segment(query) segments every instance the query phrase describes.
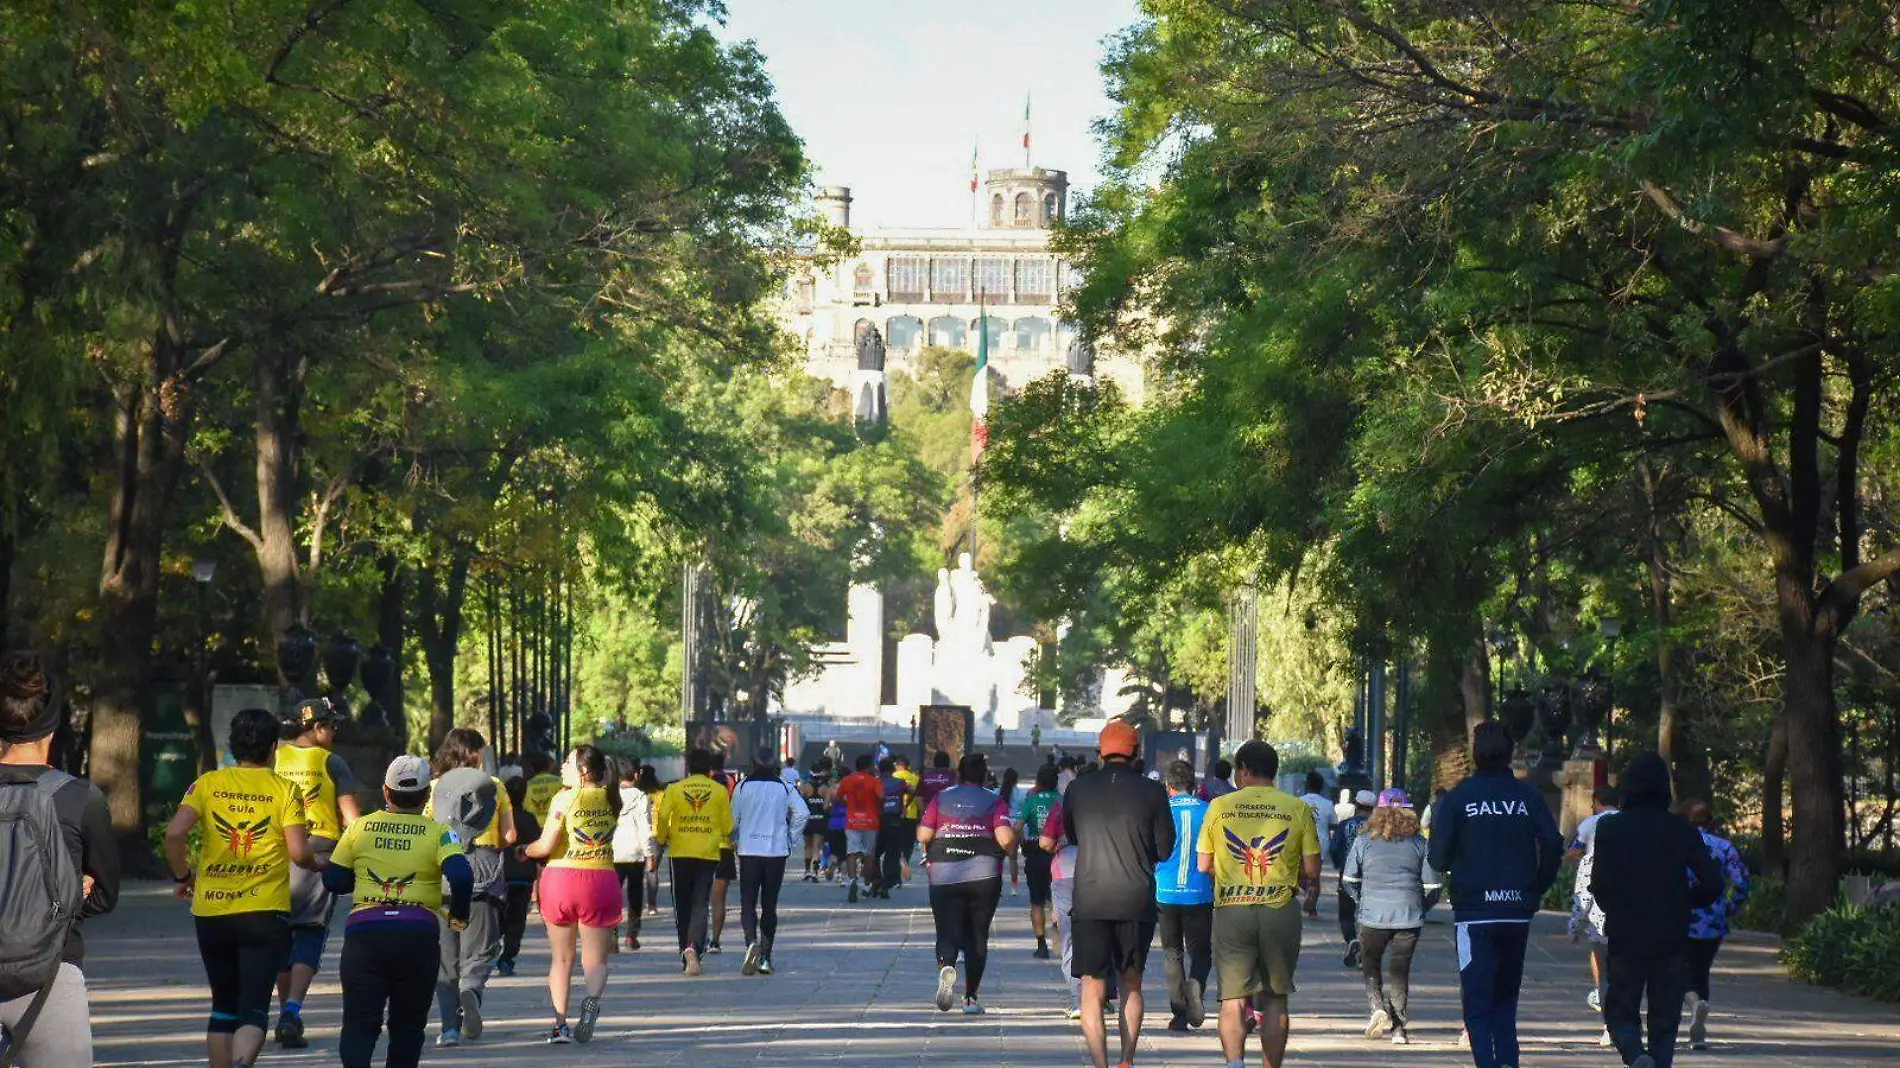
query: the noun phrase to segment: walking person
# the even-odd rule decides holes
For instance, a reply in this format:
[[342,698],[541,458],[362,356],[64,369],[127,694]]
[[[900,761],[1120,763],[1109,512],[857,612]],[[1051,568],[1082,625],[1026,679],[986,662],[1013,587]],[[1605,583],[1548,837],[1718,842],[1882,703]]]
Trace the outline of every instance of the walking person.
[[1103,1010],[1109,976],[1117,977],[1120,996],[1120,1065],[1132,1065],[1144,1017],[1142,976],[1158,919],[1155,891],[1157,866],[1175,850],[1175,833],[1165,789],[1136,770],[1132,763],[1140,748],[1137,731],[1124,721],[1111,721],[1098,736],[1103,767],[1075,779],[1064,796],[1065,832],[1078,848],[1072,914],[1075,926],[1072,972],[1081,980],[1082,1029],[1095,1068],[1109,1068]]
[[1211,967],[1214,888],[1212,876],[1199,867],[1196,849],[1209,804],[1198,796],[1193,765],[1177,759],[1167,766],[1164,779],[1175,836],[1174,850],[1156,871],[1156,894],[1159,910],[1159,925],[1172,1014],[1167,1030],[1180,1032],[1203,1026],[1205,1019],[1205,988]]
[[829,786],[829,768],[822,759],[814,765],[808,780],[798,788],[807,808],[807,816],[803,829],[804,844],[802,881],[815,884],[826,872],[827,811]]
[[[601,1010],[621,907],[619,885],[613,867],[612,838],[620,806],[617,777],[611,772],[606,755],[593,745],[580,745],[571,751],[561,767],[562,789],[550,803],[541,837],[527,848],[527,856],[548,862],[540,881],[540,905],[552,956],[548,981],[554,1016],[547,1040],[551,1045],[591,1041]],[[579,942],[585,992],[578,1021],[569,1029],[568,1012],[577,936]]]
[[1323,847],[1332,840],[1332,832],[1340,818],[1337,805],[1326,797],[1326,781],[1318,770],[1309,770],[1305,775],[1302,794],[1299,799],[1310,807],[1314,815],[1318,838]]
[[872,862],[877,853],[877,843],[885,794],[883,783],[876,773],[876,760],[871,754],[861,754],[856,761],[856,769],[841,782],[838,793],[844,804],[845,817],[847,900],[852,903],[859,901],[861,877],[875,897],[876,877]]
[[[277,748],[274,758],[275,772],[296,785],[303,799],[311,843],[320,858],[327,858],[345,828],[361,814],[355,796],[356,780],[346,760],[332,751],[343,715],[327,698],[304,701],[294,710],[289,740]],[[281,1047],[291,1049],[307,1048],[300,1010],[322,961],[336,899],[314,869],[291,868],[291,951],[277,981],[281,1009],[275,1036]]]
[[1214,876],[1213,958],[1221,998],[1219,1028],[1223,1058],[1230,1068],[1244,1068],[1247,1012],[1253,999],[1259,998],[1261,1043],[1267,1068],[1281,1068],[1290,1034],[1289,1001],[1299,960],[1303,921],[1296,897],[1304,886],[1305,907],[1310,915],[1318,900],[1321,846],[1311,806],[1274,786],[1280,758],[1269,743],[1249,739],[1233,755],[1237,789],[1210,802],[1196,845],[1199,867]]
[[[448,965],[451,951],[443,945],[442,926],[458,935],[471,929],[469,920],[477,879],[461,836],[448,826],[423,814],[431,796],[430,765],[419,757],[405,754],[393,758],[382,784],[385,808],[349,825],[322,876],[332,894],[353,896],[339,971],[343,989],[343,1022],[339,1051],[342,1068],[369,1068],[386,1018],[389,1036],[385,1068],[416,1068],[421,1058],[432,992],[437,990],[439,969]],[[445,799],[458,787],[453,779],[437,780]],[[443,915],[445,885],[450,902]],[[479,1022],[479,996],[473,1016]],[[454,1017],[444,1015],[445,1029]],[[478,764],[473,770],[487,777]]]
[[[1602,819],[1617,812],[1620,793],[1617,787],[1606,785],[1595,787],[1592,796],[1593,813],[1580,821],[1573,833],[1573,839],[1564,859],[1577,864],[1573,892],[1573,904],[1569,930],[1573,943],[1587,940],[1590,946],[1589,965],[1592,984],[1585,1001],[1593,1011],[1600,1013],[1605,977],[1605,961],[1607,937],[1602,930],[1603,917],[1587,890],[1594,861],[1593,847],[1596,829]],[[1609,1047],[1611,1043],[1607,1029],[1603,1032],[1602,1045]]]
[[516,844],[504,851],[503,871],[505,884],[505,895],[501,912],[501,948],[495,971],[504,978],[514,975],[540,871],[540,863],[527,856],[525,845],[538,841],[541,833],[540,822],[525,806],[526,781],[521,775],[506,778],[504,788],[515,824]]
[[[722,850],[714,873],[710,896],[710,941],[703,948],[703,955],[717,954],[723,952],[722,939],[727,920],[730,885],[738,880],[737,857],[729,841]],[[714,753],[714,768],[710,777],[725,788],[729,800],[739,784],[739,776],[727,768],[728,756],[723,750]]]
[[[187,791],[165,833],[165,856],[176,883],[175,897],[191,901],[198,946],[211,992],[211,1010],[206,1030],[210,1068],[251,1068],[258,1060],[270,1020],[273,987],[291,948],[291,867],[319,872],[325,863],[312,846],[302,791],[272,769],[281,722],[267,710],[247,709],[235,714],[226,745],[236,764],[201,775]],[[191,852],[190,833],[202,821],[205,825],[195,855]]]
[[1051,886],[1051,905],[1059,941],[1061,974],[1068,988],[1069,997],[1065,1017],[1070,1020],[1080,1020],[1080,982],[1073,973],[1073,922],[1072,918],[1075,859],[1075,845],[1066,838],[1059,790],[1058,799],[1046,818],[1038,843],[1040,849],[1050,857]]
[[884,757],[878,764],[880,786],[882,791],[879,829],[875,845],[877,882],[872,894],[875,898],[889,899],[891,890],[901,885],[903,874],[903,859],[912,847],[915,837],[906,842],[904,813],[910,794],[910,783],[898,776],[894,757]]
[[614,866],[624,902],[625,949],[630,952],[639,950],[648,868],[655,866],[651,802],[640,787],[638,767],[631,760],[618,760],[621,805],[613,837]]
[[[1339,817],[1327,842],[1327,853],[1337,874],[1343,875],[1348,851],[1367,823],[1375,808],[1377,797],[1371,790],[1360,790],[1353,798],[1353,803],[1344,807],[1347,811]],[[1357,912],[1357,898],[1351,893],[1342,877],[1336,891],[1338,919],[1342,940],[1346,947],[1343,963],[1345,967],[1356,968],[1360,966],[1362,949],[1358,933]]]
[[895,766],[893,773],[907,785],[902,828],[899,838],[902,862],[901,885],[910,883],[913,877],[912,864],[918,845],[916,832],[920,824],[922,809],[919,793],[922,779],[921,774],[913,769],[909,757],[899,754],[892,758]]
[[713,753],[698,747],[687,754],[688,776],[666,788],[655,819],[655,841],[670,853],[676,928],[683,972],[692,977],[701,974],[712,882],[722,853],[731,844],[732,814],[730,798],[723,785],[709,777],[714,765]]
[[[66,718],[37,654],[13,651],[0,658],[0,811],[13,818],[14,833],[0,840],[0,897],[12,911],[0,919],[0,1022],[7,1038],[0,1045],[21,1068],[57,1068],[92,1064],[92,1037],[84,965],[83,920],[114,910],[120,893],[120,855],[102,790],[49,766],[53,737]],[[48,885],[57,887],[55,899],[48,901]],[[50,906],[57,903],[66,907],[56,914]]]
[[982,786],[988,775],[987,761],[981,753],[970,753],[959,762],[959,784],[936,795],[922,815],[917,837],[926,850],[931,910],[935,924],[938,980],[935,1004],[939,1011],[948,1011],[954,1006],[959,954],[964,962],[963,1013],[981,1015],[980,987],[986,967],[991,924],[1000,899],[1002,859],[1015,841],[1006,802]]
[[[1690,976],[1688,933],[1692,911],[1718,902],[1724,889],[1723,870],[1694,826],[1670,810],[1671,791],[1669,767],[1659,754],[1647,751],[1633,758],[1622,773],[1623,806],[1616,818],[1602,822],[1597,829],[1590,890],[1604,914],[1608,945],[1604,1021],[1623,1063],[1631,1068],[1670,1068]],[[1648,1001],[1648,1034],[1645,1042],[1642,1012],[1645,993]]]
[[508,896],[504,857],[518,841],[512,805],[505,787],[485,770],[486,741],[478,731],[466,727],[449,730],[435,756],[430,793],[422,814],[450,828],[466,846],[466,859],[473,882],[472,898],[463,923],[457,928],[443,918],[439,937],[440,969],[435,986],[440,1023],[438,1046],[447,1048],[480,1038],[483,1031],[482,1001],[501,949],[502,914]]
[[525,760],[528,774],[525,801],[522,808],[532,814],[538,823],[545,824],[552,800],[563,788],[562,776],[557,773],[555,758],[549,753],[533,753]]
[[1053,765],[1045,764],[1038,769],[1034,790],[1026,796],[1019,814],[1013,820],[1013,833],[1019,847],[1028,888],[1032,931],[1037,943],[1033,955],[1038,959],[1051,959],[1047,938],[1047,928],[1051,918],[1052,878],[1052,854],[1041,847],[1040,840],[1050,812],[1059,801],[1056,785],[1057,771]]
[[[1377,795],[1363,833],[1352,839],[1340,879],[1357,906],[1361,963],[1370,1014],[1365,1035],[1377,1039],[1389,1031],[1393,1044],[1409,1044],[1409,991],[1411,964],[1421,935],[1424,918],[1440,897],[1441,881],[1428,862],[1428,843],[1419,833],[1418,818],[1403,790],[1389,789]],[[1384,977],[1389,954],[1390,983]]]
[[1476,772],[1449,792],[1436,808],[1428,857],[1432,868],[1446,877],[1454,912],[1465,1027],[1476,1068],[1516,1068],[1519,1064],[1517,1010],[1530,923],[1561,865],[1563,841],[1542,795],[1512,774],[1513,739],[1501,723],[1486,720],[1473,728],[1471,749]]
[[1679,811],[1698,832],[1704,844],[1723,871],[1726,889],[1719,899],[1693,911],[1689,928],[1690,991],[1687,997],[1687,1009],[1690,1019],[1690,1048],[1698,1050],[1708,1049],[1707,1022],[1710,1011],[1712,965],[1729,930],[1731,921],[1748,899],[1751,889],[1751,879],[1746,865],[1735,845],[1712,830],[1713,816],[1709,804],[1698,800],[1683,802]]
[[773,974],[772,955],[778,923],[778,904],[789,860],[803,830],[809,812],[797,789],[780,779],[772,746],[759,747],[751,776],[739,786],[732,799],[733,834],[741,884],[741,919],[746,948],[741,975]]
[[[659,916],[660,867],[665,855],[665,848],[655,837],[647,859],[645,878],[645,909],[648,916]],[[657,820],[659,805],[665,791],[654,768],[648,764],[640,764],[636,783],[639,790],[648,800],[648,809],[652,819]]]
[[[1012,825],[1021,818],[1023,804],[1027,792],[1019,790],[1020,778],[1014,767],[1006,767],[1001,776],[998,791],[1008,809]],[[1019,896],[1021,877],[1020,849],[1012,849],[1007,857],[1009,890],[1012,899]]]

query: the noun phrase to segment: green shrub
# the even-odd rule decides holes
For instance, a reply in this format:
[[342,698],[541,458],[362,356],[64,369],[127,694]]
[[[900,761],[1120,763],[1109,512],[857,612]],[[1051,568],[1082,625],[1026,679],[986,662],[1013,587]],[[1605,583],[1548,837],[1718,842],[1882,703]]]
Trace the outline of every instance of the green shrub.
[[1791,976],[1809,982],[1838,987],[1848,991],[1888,1001],[1900,1001],[1900,906],[1869,910],[1843,901],[1813,919],[1797,934],[1786,941],[1780,955]]
[[1572,909],[1577,864],[1567,861],[1561,869],[1556,880],[1543,896],[1539,907],[1548,910],[1553,910],[1567,913]]
[[1767,875],[1753,875],[1751,883],[1751,894],[1741,910],[1732,919],[1732,926],[1738,929],[1767,932],[1779,931],[1786,891],[1780,878]]

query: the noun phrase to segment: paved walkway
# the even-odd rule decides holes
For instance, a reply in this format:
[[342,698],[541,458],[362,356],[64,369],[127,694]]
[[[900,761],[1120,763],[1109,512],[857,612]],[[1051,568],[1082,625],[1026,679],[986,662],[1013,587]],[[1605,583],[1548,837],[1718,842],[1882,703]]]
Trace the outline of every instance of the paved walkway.
[[[788,884],[774,977],[743,979],[735,951],[709,958],[707,975],[692,981],[678,974],[668,914],[648,923],[649,949],[616,957],[604,1021],[593,1045],[548,1048],[538,1038],[547,1024],[544,939],[532,928],[520,976],[496,981],[489,991],[489,1031],[478,1044],[425,1054],[425,1063],[439,1066],[690,1065],[694,1068],[929,1065],[935,1068],[1086,1065],[1077,1026],[1061,1017],[1066,996],[1055,965],[1033,959],[1025,900],[1004,898],[984,991],[990,1014],[980,1018],[935,1012],[931,922],[922,887],[900,890],[893,901],[846,906],[840,887]],[[88,925],[88,965],[99,1065],[201,1065],[206,992],[185,906],[154,885],[129,888],[117,913]],[[1770,940],[1744,936],[1725,949],[1718,966],[1712,1053],[1683,1053],[1679,1065],[1744,1067],[1900,1065],[1900,1008],[1780,979]],[[1334,1067],[1469,1065],[1469,1056],[1453,1046],[1458,1032],[1454,959],[1447,917],[1435,914],[1419,951],[1413,993],[1416,1044],[1399,1048],[1359,1037],[1366,1011],[1356,974],[1340,967],[1340,943],[1329,894],[1320,920],[1308,922],[1289,1064]],[[1614,1055],[1597,1047],[1598,1022],[1583,1002],[1589,984],[1583,954],[1564,939],[1558,918],[1545,916],[1530,952],[1524,1006],[1525,1068],[1614,1065]],[[1158,951],[1150,973],[1150,1026],[1138,1063],[1152,1067],[1220,1064],[1213,1028],[1191,1035],[1167,1034]],[[306,1011],[314,1048],[294,1054],[268,1047],[264,1065],[334,1064],[340,992],[331,971],[321,976]],[[735,887],[728,945],[739,944]],[[334,966],[341,916],[326,964]]]

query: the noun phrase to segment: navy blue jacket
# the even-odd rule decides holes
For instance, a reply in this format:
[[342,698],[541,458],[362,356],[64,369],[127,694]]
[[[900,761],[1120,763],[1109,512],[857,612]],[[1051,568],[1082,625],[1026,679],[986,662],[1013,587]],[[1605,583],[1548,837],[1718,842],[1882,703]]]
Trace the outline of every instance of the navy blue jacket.
[[1429,859],[1433,869],[1445,874],[1456,921],[1526,920],[1538,910],[1542,896],[1555,880],[1562,862],[1563,841],[1545,800],[1534,788],[1516,779],[1508,770],[1478,772],[1454,788],[1439,803],[1432,818]]

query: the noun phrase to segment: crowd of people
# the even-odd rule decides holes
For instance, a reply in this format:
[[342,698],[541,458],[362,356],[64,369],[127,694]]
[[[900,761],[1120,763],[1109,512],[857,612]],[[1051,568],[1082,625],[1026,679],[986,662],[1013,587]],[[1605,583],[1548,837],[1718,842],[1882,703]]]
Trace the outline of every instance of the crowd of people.
[[[386,767],[375,811],[359,811],[355,779],[333,750],[338,713],[320,699],[301,704],[286,723],[264,709],[239,712],[228,730],[229,765],[196,779],[164,833],[164,857],[190,907],[210,998],[205,1047],[212,1068],[251,1068],[269,1045],[308,1046],[302,1019],[338,898],[351,899],[336,969],[342,984],[340,1063],[367,1068],[384,1033],[389,1068],[417,1065],[434,1008],[439,1048],[480,1040],[489,976],[515,974],[527,925],[537,909],[549,950],[547,1042],[590,1042],[601,1022],[614,954],[640,950],[668,875],[680,972],[697,977],[722,950],[729,884],[738,881],[743,976],[772,976],[781,890],[796,857],[803,883],[843,883],[845,903],[887,901],[921,873],[935,930],[936,1010],[980,1016],[993,926],[1005,892],[1025,883],[1036,958],[1060,958],[1069,1004],[1096,1068],[1133,1065],[1147,1015],[1144,982],[1158,935],[1170,1032],[1203,1029],[1213,995],[1223,1062],[1239,1068],[1255,1032],[1267,1066],[1285,1059],[1305,923],[1317,917],[1323,856],[1337,869],[1340,930],[1365,987],[1367,1039],[1411,1040],[1410,976],[1428,912],[1449,898],[1460,978],[1462,1037],[1477,1068],[1519,1068],[1518,999],[1531,920],[1567,855],[1578,863],[1570,935],[1590,947],[1590,1004],[1624,1065],[1669,1068],[1685,1014],[1691,1046],[1706,1046],[1713,961],[1749,885],[1746,868],[1701,801],[1671,807],[1669,769],[1653,752],[1635,757],[1566,842],[1541,795],[1512,772],[1513,739],[1497,722],[1472,733],[1473,774],[1423,811],[1399,788],[1329,800],[1317,776],[1299,797],[1278,788],[1279,756],[1269,743],[1248,740],[1203,778],[1185,760],[1144,768],[1136,729],[1116,721],[1101,731],[1096,762],[1045,763],[1028,786],[994,775],[983,753],[935,753],[920,772],[903,755],[827,753],[803,771],[766,747],[739,770],[705,749],[687,754],[684,777],[664,786],[653,769],[585,745],[517,767],[493,760],[479,731],[452,730],[430,760],[402,754]],[[37,659],[12,654],[0,662],[0,788],[0,813],[31,833],[13,835],[0,884],[10,905],[42,892],[59,926],[34,943],[22,908],[0,923],[0,1062],[35,1068],[91,1063],[81,920],[114,908],[120,869],[101,792],[46,765],[57,705]],[[584,988],[576,1008],[571,992],[577,959]]]

